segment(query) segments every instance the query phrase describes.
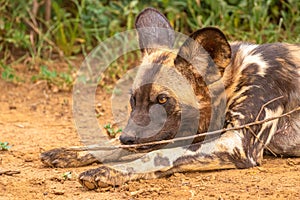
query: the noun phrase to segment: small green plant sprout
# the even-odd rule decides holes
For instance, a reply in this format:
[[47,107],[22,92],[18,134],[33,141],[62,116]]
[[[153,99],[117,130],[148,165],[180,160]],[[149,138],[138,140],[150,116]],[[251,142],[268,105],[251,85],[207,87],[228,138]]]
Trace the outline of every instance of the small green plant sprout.
[[0,150],[2,151],[6,151],[10,149],[11,147],[11,145],[10,147],[8,142],[0,142]]
[[120,128],[116,128],[118,129],[113,128],[113,126],[109,123],[105,125],[104,128],[107,132],[110,137],[115,137],[117,133],[123,132],[122,131],[122,129]]
[[62,178],[63,176],[63,180],[70,180],[72,177],[72,172],[70,171],[63,173]]
[[7,65],[5,65],[1,63],[0,62],[1,68],[0,66],[0,71],[2,71],[1,74],[1,78],[6,81],[8,82],[17,83],[15,82],[20,82],[20,79],[16,74],[14,69]]

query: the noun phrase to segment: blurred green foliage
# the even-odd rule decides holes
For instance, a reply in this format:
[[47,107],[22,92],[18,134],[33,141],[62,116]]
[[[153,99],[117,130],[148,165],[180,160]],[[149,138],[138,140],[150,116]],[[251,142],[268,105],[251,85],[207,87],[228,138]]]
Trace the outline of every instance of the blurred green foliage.
[[1,77],[4,80],[8,82],[16,83],[22,80],[21,79],[21,78],[16,75],[15,70],[8,65],[3,64],[0,60]]
[[[181,0],[159,0],[155,1],[145,0],[122,0],[118,1],[114,0],[52,0],[50,7],[51,13],[50,18],[46,20],[45,13],[47,9],[46,0],[30,0],[26,1],[20,0],[8,1],[0,0],[0,61],[6,66],[14,62],[24,60],[28,57],[42,59],[55,59],[58,55],[64,58],[81,54],[85,55],[95,47],[98,43],[119,32],[134,28],[134,21],[137,14],[143,9],[150,6],[156,8],[165,14],[176,31],[188,34],[199,28],[209,26],[216,26],[223,30],[230,40],[241,40],[258,43],[282,41],[300,43],[300,0],[294,0]],[[3,74],[3,69],[9,73],[8,69],[2,67],[2,75],[11,80],[11,75]]]
[[11,147],[11,145],[10,147],[8,142],[0,142],[0,151],[6,151],[10,149]]
[[37,82],[39,80],[45,80],[50,85],[54,85],[58,87],[59,89],[68,90],[72,86],[73,82],[73,78],[71,75],[71,71],[70,73],[60,72],[56,72],[58,71],[48,69],[48,67],[44,65],[40,65],[40,70],[38,74],[31,77],[31,79],[33,82]]

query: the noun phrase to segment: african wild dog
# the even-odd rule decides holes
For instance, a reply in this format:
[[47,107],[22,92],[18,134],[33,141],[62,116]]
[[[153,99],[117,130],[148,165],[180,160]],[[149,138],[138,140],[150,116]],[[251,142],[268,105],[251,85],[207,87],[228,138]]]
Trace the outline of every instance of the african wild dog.
[[[175,38],[171,26],[165,17],[155,9],[149,8],[141,12],[136,19],[136,26],[139,36],[139,42],[143,56],[142,64],[133,85],[130,102],[132,109],[129,121],[120,138],[122,144],[134,144],[171,139],[175,137],[202,133],[206,131],[240,126],[252,122],[278,116],[300,106],[300,46],[281,43],[258,45],[240,42],[228,43],[223,33],[216,28],[203,28],[191,34],[189,39],[184,42],[178,52],[172,51]],[[146,145],[131,150],[139,152],[150,152],[142,158],[125,164],[112,167],[104,166],[84,172],[80,175],[79,180],[82,185],[89,189],[111,185],[119,185],[129,180],[157,178],[176,172],[236,168],[247,168],[259,165],[263,157],[263,152],[267,145],[274,153],[285,156],[300,156],[300,113],[296,112],[287,117],[283,117],[272,121],[246,128],[228,131],[224,131],[219,137],[198,138],[184,144],[174,144],[162,149],[163,145]],[[58,160],[56,153],[51,151],[42,155],[43,162],[53,165],[52,160]],[[147,128],[153,122],[162,125],[154,135],[152,128]],[[163,36],[156,32],[159,28],[165,30]],[[143,30],[143,28],[152,28],[152,33]],[[187,82],[188,86],[180,83]]]

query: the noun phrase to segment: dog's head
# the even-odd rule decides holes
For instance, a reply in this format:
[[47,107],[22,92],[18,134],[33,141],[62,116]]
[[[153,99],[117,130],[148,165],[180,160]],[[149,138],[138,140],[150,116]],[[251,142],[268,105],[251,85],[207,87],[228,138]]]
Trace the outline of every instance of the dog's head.
[[[212,98],[216,98],[221,93],[216,83],[220,82],[223,73],[226,66],[230,63],[231,53],[230,47],[223,33],[215,28],[209,28],[201,29],[193,33],[182,45],[179,49],[172,49],[176,40],[176,35],[167,19],[155,9],[149,8],[141,12],[136,19],[136,26],[139,37],[139,43],[143,57],[142,63],[139,69],[132,87],[130,102],[132,110],[126,127],[120,137],[120,141],[124,144],[137,144],[170,139],[175,137],[189,135],[207,131],[212,117],[215,117],[212,111]],[[161,147],[161,145],[147,145],[134,149],[138,151],[150,151]],[[217,88],[213,91],[212,95],[212,88]]]

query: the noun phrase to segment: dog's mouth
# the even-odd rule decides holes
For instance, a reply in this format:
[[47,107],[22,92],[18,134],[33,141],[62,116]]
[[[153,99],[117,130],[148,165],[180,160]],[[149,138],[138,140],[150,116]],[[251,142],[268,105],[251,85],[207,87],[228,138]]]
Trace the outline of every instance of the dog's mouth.
[[[171,137],[171,133],[166,133],[168,134],[164,134],[164,137],[160,137],[155,139],[148,139],[138,140],[134,143],[131,145],[135,146],[134,145],[137,147],[130,147],[125,149],[127,149],[134,152],[149,152],[155,150],[157,150],[171,143],[169,142],[158,144],[156,144],[156,142],[166,140],[172,139],[174,138],[173,135]],[[126,145],[125,143],[124,145]]]
[[157,150],[164,146],[164,144],[158,144],[154,145],[144,145],[136,147],[126,148],[128,150],[134,152],[145,153],[150,152],[154,150]]

